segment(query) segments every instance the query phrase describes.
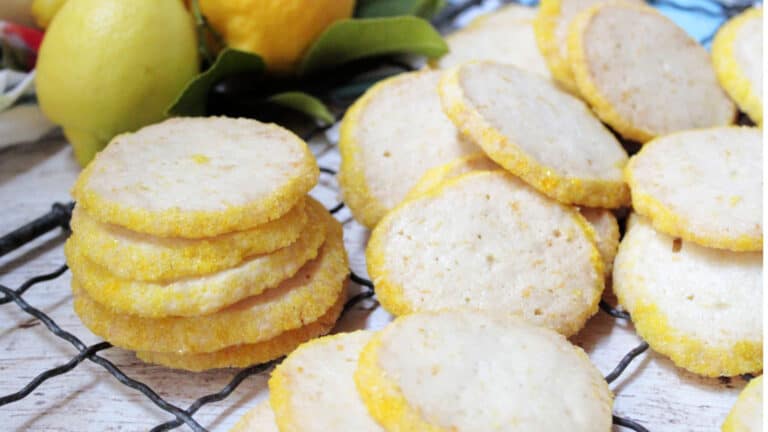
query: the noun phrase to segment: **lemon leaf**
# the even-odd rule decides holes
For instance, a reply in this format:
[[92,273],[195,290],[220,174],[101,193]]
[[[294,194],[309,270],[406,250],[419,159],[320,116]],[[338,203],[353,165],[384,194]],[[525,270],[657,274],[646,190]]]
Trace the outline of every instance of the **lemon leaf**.
[[433,16],[445,6],[445,0],[359,0],[356,5],[355,16],[361,18],[387,17],[391,16],[408,15],[413,15],[428,19]]
[[267,101],[302,113],[308,116],[319,120],[327,124],[331,124],[335,121],[334,117],[325,104],[315,97],[303,92],[297,91],[290,91],[273,95],[267,99]]
[[441,56],[448,51],[448,47],[438,32],[425,20],[411,16],[340,20],[329,27],[316,39],[303,58],[299,68],[299,73],[304,75],[359,59],[394,54],[417,54],[432,58]]
[[210,89],[224,78],[235,74],[248,73],[261,74],[265,69],[265,64],[260,56],[250,53],[228,48],[221,51],[216,60],[210,68],[193,78],[187,85],[167,111],[168,116],[201,116],[206,114],[206,104]]

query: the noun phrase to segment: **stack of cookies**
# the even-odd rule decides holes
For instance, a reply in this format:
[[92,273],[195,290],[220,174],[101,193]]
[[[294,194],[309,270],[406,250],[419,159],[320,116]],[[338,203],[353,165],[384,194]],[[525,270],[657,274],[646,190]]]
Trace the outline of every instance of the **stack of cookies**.
[[221,118],[173,119],[116,137],[81,174],[72,192],[78,202],[71,223],[73,234],[66,244],[67,259],[72,271],[76,313],[93,332],[120,347],[135,351],[145,361],[190,370],[245,366],[281,357],[304,341],[328,332],[340,314],[344,298],[343,286],[348,272],[341,227],[319,202],[306,195],[318,180],[318,167],[305,142],[281,127],[252,120]]

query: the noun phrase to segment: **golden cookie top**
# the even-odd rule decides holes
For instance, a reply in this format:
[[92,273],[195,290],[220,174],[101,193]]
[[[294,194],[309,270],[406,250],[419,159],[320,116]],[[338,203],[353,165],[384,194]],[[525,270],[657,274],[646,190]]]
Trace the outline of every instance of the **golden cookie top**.
[[72,192],[79,205],[98,221],[124,226],[132,230],[160,236],[173,236],[197,238],[250,228],[277,218],[287,212],[316,184],[319,173],[315,160],[304,141],[282,127],[253,120],[216,117],[212,118],[176,118],[143,128],[136,132],[117,136],[80,175]]

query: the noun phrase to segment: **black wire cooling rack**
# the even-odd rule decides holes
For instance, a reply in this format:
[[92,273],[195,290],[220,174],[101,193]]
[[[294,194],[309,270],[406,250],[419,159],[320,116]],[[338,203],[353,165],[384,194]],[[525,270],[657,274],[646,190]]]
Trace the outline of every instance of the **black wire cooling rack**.
[[[148,385],[129,376],[111,361],[99,354],[114,347],[109,343],[103,342],[87,345],[78,337],[62,328],[49,316],[26,301],[23,295],[29,290],[42,283],[56,279],[68,271],[68,267],[63,265],[53,271],[30,278],[15,289],[0,284],[0,306],[13,303],[23,311],[43,323],[50,332],[69,343],[75,348],[76,354],[65,364],[43,371],[17,392],[0,397],[0,406],[7,405],[25,398],[46,381],[71,371],[86,360],[101,366],[120,383],[141,393],[157,407],[172,415],[174,419],[155,426],[151,431],[155,432],[171,430],[185,425],[195,432],[208,430],[193,417],[204,405],[224,400],[249,377],[269,371],[283,359],[277,359],[266,363],[254,365],[236,372],[231,380],[219,391],[201,396],[184,409],[166,400]],[[68,232],[71,213],[75,203],[54,203],[48,213],[0,238],[0,257],[29,243],[46,233],[58,229]],[[650,0],[649,4],[676,9],[713,18],[728,18],[751,6],[755,2],[743,1],[724,3],[714,0],[680,2],[671,0]],[[441,30],[449,29],[457,17],[470,8],[482,4],[484,0],[471,0],[451,3],[432,22]],[[351,281],[362,288],[360,292],[349,299],[344,306],[343,314],[361,301],[374,297],[375,293],[372,282],[352,272],[350,276]],[[649,348],[648,343],[642,342],[628,352],[605,378],[609,384],[616,380],[634,360]],[[613,424],[639,432],[649,432],[640,422],[614,414]],[[616,319],[631,322],[630,314],[601,301],[600,309]],[[302,137],[308,140],[327,130],[330,126],[317,126]],[[332,215],[345,207],[342,201],[328,210]],[[393,62],[389,65],[405,70],[412,69],[408,64]],[[332,168],[321,167],[321,172],[335,177],[336,172]],[[714,36],[714,31],[700,40],[703,45],[709,43]],[[744,379],[750,379],[751,375],[744,375]]]

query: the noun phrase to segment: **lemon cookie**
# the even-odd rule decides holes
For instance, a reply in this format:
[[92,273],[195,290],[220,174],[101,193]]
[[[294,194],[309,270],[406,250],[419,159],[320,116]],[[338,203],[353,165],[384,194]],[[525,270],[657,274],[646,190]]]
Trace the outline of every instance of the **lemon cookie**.
[[344,117],[341,125],[339,145],[342,160],[339,175],[339,180],[345,202],[357,220],[371,229],[385,213],[395,207],[405,196],[426,170],[478,150],[474,144],[463,139],[450,121],[441,110],[437,87],[442,72],[436,71],[423,71],[403,74],[385,80],[375,85],[356,101]]
[[548,80],[526,72],[514,66],[487,62],[472,62],[446,72],[440,83],[440,93],[444,110],[461,131],[478,143],[490,158],[543,193],[564,203],[615,209],[629,201],[629,191],[622,178],[622,170],[627,160],[627,154],[615,137],[594,117],[588,107],[578,99],[559,90]]
[[65,245],[65,252],[74,277],[89,296],[106,307],[116,312],[154,318],[173,316],[194,316],[212,313],[247,297],[258,295],[295,274],[307,262],[315,258],[325,238],[329,227],[338,224],[320,203],[310,199],[308,203],[308,222],[305,230],[297,241],[289,246],[268,254],[254,256],[235,267],[198,277],[180,279],[168,282],[144,282],[118,278],[86,257],[82,249],[88,246],[80,243],[74,238],[70,238]]
[[261,402],[254,408],[248,411],[233,427],[229,432],[279,432],[279,431],[275,422],[274,414],[268,401],[267,400]]
[[657,232],[644,217],[632,216],[614,264],[613,289],[623,307],[630,312],[638,334],[656,351],[671,358],[676,365],[701,375],[714,377],[759,372],[762,368],[762,254],[758,252],[736,252],[707,248]]
[[303,199],[292,209],[280,218],[248,230],[224,234],[214,237],[199,239],[188,239],[176,237],[158,237],[132,231],[116,225],[98,222],[76,207],[72,215],[71,227],[78,242],[89,246],[82,251],[89,259],[120,278],[145,281],[155,281],[207,274],[235,266],[251,256],[275,251],[291,244],[297,240],[306,224],[307,218]]
[[600,118],[626,138],[642,142],[677,131],[725,125],[732,123],[735,118],[735,107],[718,83],[708,53],[681,28],[653,8],[627,3],[601,3],[579,14],[572,23],[568,32],[568,56],[579,91]]
[[473,60],[490,60],[517,65],[522,68],[546,77],[550,77],[550,72],[536,44],[532,24],[536,14],[536,8],[513,4],[504,7],[495,12],[480,16],[474,20],[465,28],[449,35],[445,39],[450,51],[438,60],[432,62],[432,66],[441,69],[449,68]]
[[626,169],[626,178],[632,191],[632,203],[635,211],[650,218],[655,228],[665,233],[706,246],[741,251],[762,251],[762,138],[759,128],[727,127],[682,132],[659,138],[645,145],[641,151],[632,158]]
[[716,74],[721,84],[736,103],[757,125],[762,125],[763,112],[762,79],[763,71],[762,48],[762,7],[753,7],[727,22],[718,32],[712,44],[712,59]]
[[334,223],[317,258],[303,266],[296,275],[259,295],[247,298],[213,314],[189,317],[144,318],[134,315],[115,313],[94,301],[78,287],[77,278],[73,279],[74,306],[83,323],[96,334],[116,345],[127,349],[182,353],[189,352],[212,352],[231,345],[259,342],[273,337],[282,332],[302,326],[305,322],[314,320],[325,313],[343,292],[344,281],[348,273],[347,260],[342,241],[340,224]]
[[[555,80],[565,89],[576,95],[578,91],[568,59],[567,44],[568,27],[572,20],[579,13],[596,4],[603,3],[608,0],[541,0],[537,15],[534,21],[534,32],[537,44]],[[640,0],[625,0],[640,4]]]
[[571,344],[561,335],[515,318],[464,309],[460,310],[414,314],[398,318],[379,333],[363,348],[354,378],[359,392],[371,415],[387,429],[407,432],[520,431],[611,431],[612,396],[606,382],[581,349]]
[[237,345],[225,348],[221,350],[207,353],[187,353],[183,354],[163,352],[140,351],[136,353],[137,357],[146,362],[183,370],[198,371],[223,368],[241,368],[277,359],[291,352],[305,342],[328,333],[334,327],[343,308],[343,296],[340,296],[337,302],[320,318],[303,326],[280,334],[271,339],[259,343]]
[[733,407],[722,426],[722,432],[759,432],[764,430],[763,427],[762,417],[763,399],[762,376],[752,379],[742,391]]
[[469,173],[425,195],[405,203],[387,215],[373,231],[366,252],[368,270],[376,287],[378,299],[386,310],[395,315],[465,306],[520,315],[534,323],[552,328],[566,335],[575,334],[596,311],[604,287],[603,264],[595,244],[593,229],[576,210],[542,196],[515,177],[503,171]]
[[342,333],[317,339],[302,345],[288,356],[273,372],[269,381],[270,403],[273,408],[276,421],[281,432],[322,432],[329,431],[384,432],[383,428],[371,418],[357,391],[353,378],[358,362],[359,353],[375,333],[366,331],[358,331],[350,333]]
[[253,119],[209,118],[175,118],[143,128],[136,132],[117,136],[88,166],[80,175],[73,189],[73,194],[80,208],[100,222],[116,224],[132,230],[159,236],[194,238],[210,237],[229,232],[248,229],[278,218],[295,206],[317,182],[319,172],[315,159],[304,142],[290,131],[273,124],[264,124]]

